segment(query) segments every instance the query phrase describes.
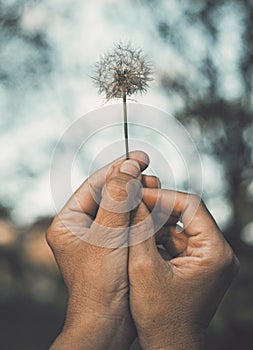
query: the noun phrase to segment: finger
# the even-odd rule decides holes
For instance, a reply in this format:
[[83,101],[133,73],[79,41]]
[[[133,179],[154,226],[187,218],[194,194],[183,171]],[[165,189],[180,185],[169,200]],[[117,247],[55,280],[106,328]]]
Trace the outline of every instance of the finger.
[[[166,210],[161,210],[164,208],[161,208],[161,203],[158,201],[159,195],[155,196],[153,191],[144,191],[143,194],[143,200],[145,204],[149,210],[152,216],[154,227],[156,233],[162,227],[165,225],[174,225],[179,221],[180,217],[179,215],[176,215],[170,211]],[[152,188],[152,185],[147,187]],[[160,190],[159,186],[157,189]],[[155,188],[154,186],[153,189]]]
[[143,188],[143,200],[149,202],[150,207],[154,206],[158,202],[162,211],[171,213],[179,218],[183,225],[184,229],[184,233],[187,237],[187,246],[184,252],[178,257],[173,258],[169,262],[169,267],[184,268],[188,269],[192,266],[199,266],[200,262],[204,265],[209,266],[213,265],[217,269],[219,268],[223,271],[229,269],[233,275],[238,272],[238,261],[231,248],[223,236],[212,216],[201,199],[197,196],[185,193],[165,190]]
[[[149,189],[145,188],[143,190],[143,200],[151,208],[158,204],[159,207],[164,214],[172,215],[183,223],[185,235],[186,234],[191,237],[195,237],[201,235],[203,239],[198,241],[198,245],[201,244],[207,245],[210,240],[215,244],[215,240],[219,244],[222,240],[223,244],[225,241],[215,221],[204,204],[198,196],[185,193],[166,190]],[[193,242],[192,238],[191,242]]]
[[141,167],[139,163],[130,159],[113,166],[106,179],[106,182],[102,192],[101,202],[94,221],[91,226],[91,234],[97,239],[96,244],[118,247],[128,243],[128,231],[131,211],[136,208],[141,199]]
[[150,207],[149,210],[150,210],[156,229],[156,233],[159,229],[160,230],[161,227],[170,225],[174,225],[178,222],[180,218],[177,216],[176,216],[169,212],[168,213],[164,212],[162,212],[157,204],[155,208],[151,209]]
[[[96,214],[101,197],[101,192],[106,180],[106,176],[108,172],[112,165],[117,166],[124,160],[125,156],[123,156],[118,159],[105,166],[97,171],[88,178],[84,182],[75,192],[69,200],[63,209],[60,214],[65,214],[61,216],[63,216],[70,211],[77,213],[83,213],[83,224],[88,228]],[[147,154],[143,152],[139,151],[134,151],[129,154],[130,159],[132,159],[138,162],[142,171],[145,170],[149,163],[149,159]]]
[[[93,216],[95,215],[97,210],[99,201],[100,201],[101,191],[105,183],[106,176],[108,172],[112,165],[118,166],[125,158],[125,156],[123,156],[99,170],[89,177],[78,189],[75,194],[79,200],[81,211],[90,215]],[[129,157],[139,163],[141,171],[145,170],[149,163],[149,159],[146,153],[139,151],[133,151],[135,152],[130,152]]]
[[95,222],[108,227],[120,226],[127,227],[129,226],[129,219],[132,206],[136,207],[134,202],[137,198],[141,187],[141,183],[138,179],[140,175],[141,171],[139,163],[133,160],[128,160],[119,165],[113,166],[112,170],[106,179],[106,182],[104,187],[100,204],[95,220]]
[[161,183],[159,179],[155,176],[146,175],[142,175],[142,182],[144,187],[153,188],[161,188]]
[[145,193],[145,198],[143,198],[143,199],[152,216],[154,226],[157,237],[158,231],[160,235],[160,233],[166,231],[166,233],[169,229],[169,227],[171,227],[177,224],[179,220],[180,219],[178,215],[175,215],[171,212],[162,211],[157,200],[156,203],[153,199],[153,195],[151,191],[151,196],[149,199],[149,194],[150,192]]
[[[100,202],[102,189],[105,183],[106,178],[107,174],[110,169],[112,165],[116,166],[120,164],[125,159],[125,155],[112,162],[96,172],[90,177],[87,179],[83,185],[81,185],[77,191],[79,197],[81,197],[81,201],[80,203],[82,211],[86,213],[89,213],[94,216],[98,207],[98,203]],[[142,172],[146,169],[149,164],[149,158],[147,154],[141,151],[134,151],[129,153],[129,158],[138,162]]]
[[129,235],[130,246],[129,247],[129,271],[135,271],[135,269],[148,262],[153,261],[160,258],[156,245],[153,225],[152,218],[148,209],[142,201],[134,212],[133,211],[130,230]]
[[172,258],[173,257],[182,256],[186,254],[187,245],[188,241],[188,237],[182,229],[177,225],[166,225],[159,230],[156,235],[156,244],[158,245],[162,245]]

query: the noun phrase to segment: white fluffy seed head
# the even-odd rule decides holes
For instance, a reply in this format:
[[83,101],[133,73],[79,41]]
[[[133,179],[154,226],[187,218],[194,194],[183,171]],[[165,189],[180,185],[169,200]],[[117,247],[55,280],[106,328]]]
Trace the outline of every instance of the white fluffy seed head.
[[100,94],[103,94],[107,100],[114,98],[120,98],[124,96],[130,96],[137,93],[145,93],[148,87],[148,83],[152,80],[151,75],[151,66],[150,64],[143,55],[141,49],[133,49],[130,43],[124,44],[120,43],[115,45],[112,51],[109,51],[102,55],[100,60],[95,65],[95,76],[93,78]]

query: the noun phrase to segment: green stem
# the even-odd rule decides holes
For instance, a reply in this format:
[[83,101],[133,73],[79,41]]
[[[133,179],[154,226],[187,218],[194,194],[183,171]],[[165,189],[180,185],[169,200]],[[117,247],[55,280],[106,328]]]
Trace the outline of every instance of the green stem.
[[129,152],[128,135],[128,130],[127,113],[126,96],[126,94],[123,94],[123,107],[124,123],[124,131],[125,145],[126,155],[126,159],[129,159]]

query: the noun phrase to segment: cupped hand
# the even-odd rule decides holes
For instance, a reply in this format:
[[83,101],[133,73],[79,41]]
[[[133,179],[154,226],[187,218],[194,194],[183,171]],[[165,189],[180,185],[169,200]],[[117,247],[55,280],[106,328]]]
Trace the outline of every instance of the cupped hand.
[[[130,345],[136,336],[136,329],[132,319],[129,307],[128,262],[128,229],[130,221],[130,213],[133,203],[138,203],[138,194],[141,187],[141,171],[147,167],[149,161],[147,155],[141,152],[132,152],[128,161],[120,159],[98,171],[82,184],[59,214],[54,219],[47,233],[47,240],[53,252],[68,289],[69,293],[69,299],[65,325],[62,332],[53,344],[51,349],[128,349]],[[146,177],[143,182],[152,183],[153,179]]]
[[[238,270],[239,263],[232,250],[226,241],[214,220],[202,201],[196,196],[178,192],[145,188],[143,192],[143,201],[135,211],[130,233],[129,270],[130,296],[130,307],[137,329],[140,343],[143,349],[163,349],[188,350],[202,349],[206,329],[220,302],[227,289]],[[131,245],[131,230],[135,241],[137,227],[141,228],[141,222],[146,221],[153,210],[153,221],[162,219],[166,222],[155,235],[151,235],[143,242]],[[183,229],[176,223],[180,221],[183,225]],[[161,245],[163,249],[158,249],[156,245]]]

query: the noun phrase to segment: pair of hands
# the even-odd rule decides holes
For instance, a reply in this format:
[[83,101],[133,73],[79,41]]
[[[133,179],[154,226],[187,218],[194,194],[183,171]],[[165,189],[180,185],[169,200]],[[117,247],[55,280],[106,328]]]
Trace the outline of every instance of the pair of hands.
[[[154,176],[140,175],[149,163],[148,156],[142,152],[132,152],[129,160],[120,159],[99,170],[82,184],[63,209],[54,219],[47,233],[47,240],[53,251],[69,292],[69,300],[64,328],[52,346],[51,350],[78,349],[128,349],[138,334],[140,344],[143,349],[154,349],[193,350],[202,348],[206,329],[221,300],[238,269],[239,263],[204,204],[194,195],[160,189],[159,180]],[[177,223],[180,219],[184,228],[179,230]],[[156,228],[157,223],[161,226],[157,232]]]

